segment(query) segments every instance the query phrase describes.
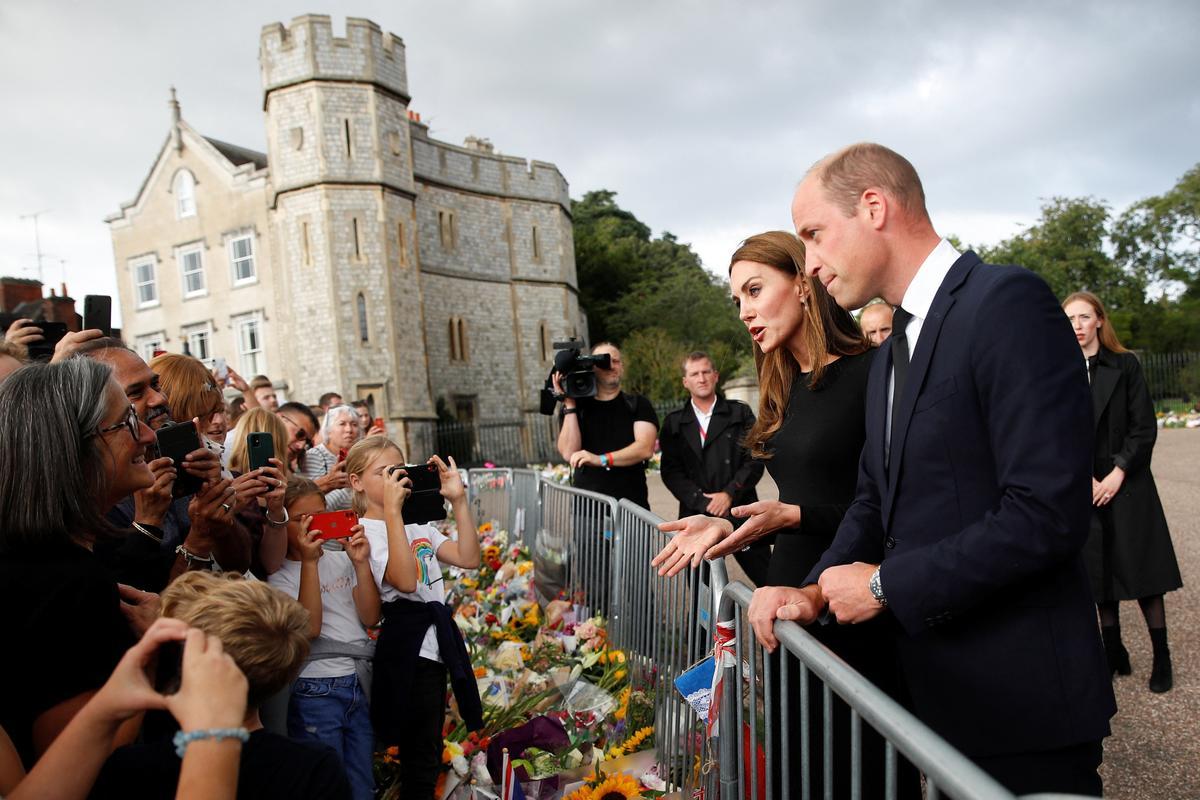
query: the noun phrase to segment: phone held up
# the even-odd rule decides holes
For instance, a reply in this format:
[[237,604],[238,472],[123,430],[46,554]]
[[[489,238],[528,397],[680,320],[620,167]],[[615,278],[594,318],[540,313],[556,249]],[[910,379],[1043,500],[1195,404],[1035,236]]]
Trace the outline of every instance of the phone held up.
[[185,471],[182,467],[183,460],[186,455],[202,447],[194,421],[176,424],[169,423],[157,431],[156,435],[159,457],[170,457],[173,461],[177,472],[173,487],[173,496],[178,498],[197,493],[204,483],[201,479]]
[[274,444],[272,434],[265,432],[251,432],[247,436],[248,469],[252,471],[264,467],[271,466],[269,459],[273,458],[275,454]]
[[308,530],[319,532],[318,540],[326,541],[348,538],[353,534],[351,530],[359,521],[358,517],[353,511],[345,510],[339,511],[328,511],[316,514],[311,517]]
[[441,482],[437,467],[433,464],[406,464],[387,467],[389,476],[402,468],[412,483],[412,493],[405,502],[403,510],[403,517],[406,523],[420,524],[447,519],[445,501],[440,492]]

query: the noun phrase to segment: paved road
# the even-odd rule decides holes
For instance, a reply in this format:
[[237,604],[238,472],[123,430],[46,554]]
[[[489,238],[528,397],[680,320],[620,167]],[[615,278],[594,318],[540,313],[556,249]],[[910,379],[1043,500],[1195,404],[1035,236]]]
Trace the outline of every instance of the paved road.
[[[1113,722],[1113,736],[1106,741],[1103,774],[1107,797],[1116,800],[1194,800],[1200,797],[1200,594],[1194,589],[1200,582],[1200,430],[1165,430],[1160,433],[1152,466],[1169,522],[1186,587],[1167,596],[1168,627],[1174,662],[1175,689],[1161,696],[1150,693],[1146,685],[1152,660],[1150,644],[1136,603],[1122,604],[1123,638],[1130,652],[1134,673],[1115,680],[1119,711]],[[664,518],[675,518],[679,506],[655,474],[650,481],[651,509]],[[767,475],[759,487],[760,498],[775,498],[779,493]],[[732,559],[726,559],[732,576],[744,580]]]

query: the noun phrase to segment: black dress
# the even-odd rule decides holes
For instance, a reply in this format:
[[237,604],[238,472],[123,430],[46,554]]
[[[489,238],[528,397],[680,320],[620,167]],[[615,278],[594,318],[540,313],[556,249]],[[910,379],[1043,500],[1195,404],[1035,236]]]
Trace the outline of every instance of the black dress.
[[[842,519],[854,499],[860,455],[865,442],[865,406],[868,375],[876,349],[857,355],[843,357],[829,365],[819,387],[809,388],[809,374],[801,372],[793,386],[783,424],[767,446],[773,454],[766,467],[779,488],[779,501],[801,507],[800,527],[778,531],[765,585],[799,587],[833,540]],[[885,613],[866,623],[852,626],[812,624],[807,630],[871,682],[896,697],[899,687],[890,616]],[[850,746],[849,711],[844,702],[834,699],[834,797],[849,797]],[[883,797],[883,740],[864,724],[862,757],[863,797]],[[822,717],[820,684],[813,680],[810,691],[810,730],[814,736],[809,754],[814,797],[822,796],[821,743]],[[801,750],[799,691],[791,693],[789,758],[792,764],[792,794],[799,796]],[[899,797],[919,797],[919,780],[910,765],[899,768]]]
[[1093,471],[1096,480],[1102,480],[1118,465],[1126,474],[1120,490],[1107,506],[1093,509],[1091,533],[1083,551],[1096,602],[1103,603],[1159,595],[1183,586],[1166,519],[1150,468],[1151,456],[1158,432],[1153,406],[1137,357],[1132,352],[1115,353],[1102,348],[1090,365],[1096,431]]

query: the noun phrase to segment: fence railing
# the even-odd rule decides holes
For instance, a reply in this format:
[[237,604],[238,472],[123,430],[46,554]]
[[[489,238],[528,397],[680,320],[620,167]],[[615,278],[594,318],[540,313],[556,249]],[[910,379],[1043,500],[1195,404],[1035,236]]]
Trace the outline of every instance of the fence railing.
[[1200,352],[1176,352],[1172,353],[1138,353],[1139,358],[1151,397],[1156,402],[1169,399],[1176,399],[1195,402],[1200,394]]
[[[663,579],[649,563],[669,537],[658,530],[661,518],[628,502],[546,481],[531,470],[471,470],[469,484],[476,510],[516,529],[518,518],[535,561],[539,589],[545,597],[564,594],[583,607],[584,613],[608,615],[611,643],[625,652],[637,682],[654,690],[656,756],[661,776],[672,790],[681,789],[687,798],[702,789],[706,798],[767,800],[842,796],[895,798],[922,791],[913,782],[923,779],[925,799],[1015,800],[1015,796],[908,711],[793,622],[775,622],[774,631],[781,647],[774,657],[756,642],[746,616],[753,594],[744,583],[727,584],[723,561]],[[674,690],[674,679],[709,653],[717,620],[734,620],[733,663],[724,668],[717,754],[710,752],[701,722]],[[849,707],[849,729],[837,728],[836,737],[849,736],[849,759],[836,758],[834,696]],[[869,750],[863,727],[882,736],[882,753]],[[804,756],[819,742],[820,764]],[[1066,795],[1038,795],[1045,800]]]

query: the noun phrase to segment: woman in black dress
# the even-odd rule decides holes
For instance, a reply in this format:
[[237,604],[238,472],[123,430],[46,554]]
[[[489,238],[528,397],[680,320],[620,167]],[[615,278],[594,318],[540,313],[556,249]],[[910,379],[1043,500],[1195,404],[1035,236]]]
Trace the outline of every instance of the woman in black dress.
[[1157,435],[1157,425],[1151,400],[1137,357],[1120,344],[1099,298],[1088,292],[1075,292],[1062,305],[1073,326],[1087,364],[1092,391],[1096,429],[1094,459],[1092,529],[1084,554],[1098,608],[1109,667],[1114,674],[1130,675],[1131,665],[1120,635],[1119,601],[1137,599],[1145,619],[1153,648],[1153,665],[1148,687],[1154,692],[1170,691],[1174,681],[1166,632],[1164,593],[1183,586],[1167,524],[1150,468],[1151,454]]
[[[779,500],[767,500],[732,509],[733,516],[749,517],[738,530],[737,547],[771,533],[778,533],[768,570],[767,585],[757,588],[747,616],[760,642],[773,652],[778,645],[772,630],[778,609],[799,599],[798,587],[830,544],[855,494],[859,457],[865,441],[865,396],[868,374],[874,352],[851,315],[836,305],[819,282],[804,275],[804,246],[789,232],[769,232],[748,238],[732,256],[730,270],[731,293],[752,338],[761,391],[757,421],[745,441],[754,456],[764,460],[779,489]],[[815,625],[808,630],[859,672],[886,691],[893,692],[898,684],[887,617],[881,615],[863,626]],[[667,576],[727,550],[733,528],[727,520],[699,515],[660,525],[660,529],[677,533],[653,561]],[[847,707],[839,699],[835,706],[835,789],[838,797],[848,791],[849,744]],[[864,729],[863,764],[863,797],[882,796],[882,740]],[[791,712],[793,759],[801,757],[798,708]],[[901,794],[917,787],[915,775],[905,770]],[[820,699],[813,703],[812,731],[820,731]],[[822,772],[818,759],[812,771],[818,797]],[[807,757],[820,759],[816,746]]]

